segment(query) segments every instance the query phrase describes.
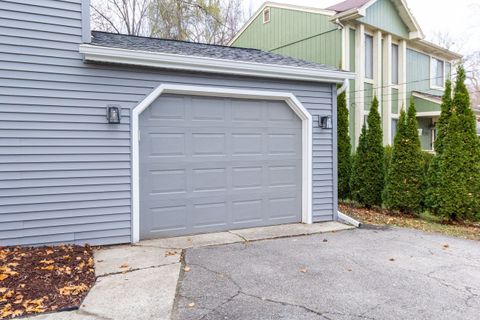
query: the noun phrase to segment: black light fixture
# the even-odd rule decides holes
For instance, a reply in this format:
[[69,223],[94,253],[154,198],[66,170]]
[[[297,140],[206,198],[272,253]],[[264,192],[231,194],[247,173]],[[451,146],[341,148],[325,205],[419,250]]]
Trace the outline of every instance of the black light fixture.
[[333,127],[332,120],[331,116],[323,116],[319,117],[319,126],[323,129],[332,129]]
[[120,107],[115,105],[110,105],[108,106],[107,107],[107,119],[108,123],[113,124],[119,124],[121,120]]

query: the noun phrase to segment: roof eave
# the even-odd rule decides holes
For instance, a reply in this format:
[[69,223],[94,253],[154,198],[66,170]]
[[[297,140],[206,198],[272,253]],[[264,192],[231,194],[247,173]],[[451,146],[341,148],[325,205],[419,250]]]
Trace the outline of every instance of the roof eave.
[[79,51],[84,55],[84,60],[90,62],[95,62],[143,66],[166,69],[234,75],[248,76],[317,82],[341,83],[346,79],[354,79],[354,74],[349,72],[333,70],[324,70],[312,68],[281,65],[277,65],[238,61],[196,56],[191,56],[145,51],[133,50],[82,44]]
[[419,39],[416,43],[422,50],[427,52],[428,53],[437,56],[439,56],[450,61],[453,61],[462,59],[464,57],[461,54],[451,51],[440,46],[430,42],[423,39]]

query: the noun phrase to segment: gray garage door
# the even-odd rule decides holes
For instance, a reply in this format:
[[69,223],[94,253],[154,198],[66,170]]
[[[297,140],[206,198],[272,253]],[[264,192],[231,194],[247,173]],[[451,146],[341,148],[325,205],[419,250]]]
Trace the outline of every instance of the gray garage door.
[[140,234],[142,239],[190,234],[296,222],[301,222],[302,133],[301,121],[285,102],[248,100],[175,95],[163,95],[140,115]]

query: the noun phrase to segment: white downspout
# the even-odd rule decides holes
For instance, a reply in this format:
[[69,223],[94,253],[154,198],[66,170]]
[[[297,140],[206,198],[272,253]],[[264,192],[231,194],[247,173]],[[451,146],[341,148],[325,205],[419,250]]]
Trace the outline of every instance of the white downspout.
[[[338,212],[338,220],[340,220],[344,222],[354,226],[358,228],[361,226],[361,223],[353,218],[339,211]],[[349,85],[349,80],[347,79],[345,79],[342,85],[337,91],[337,97],[343,93],[348,89]]]
[[342,85],[337,91],[337,97],[343,93],[348,89],[349,85],[349,80],[347,79],[345,79]]

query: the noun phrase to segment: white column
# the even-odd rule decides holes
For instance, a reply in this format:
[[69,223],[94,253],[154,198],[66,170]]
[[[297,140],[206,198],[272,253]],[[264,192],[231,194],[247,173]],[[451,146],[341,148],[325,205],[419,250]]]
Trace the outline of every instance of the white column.
[[401,40],[399,44],[399,98],[401,106],[401,107],[406,109],[408,106],[407,95],[406,90],[407,92],[407,84],[406,86],[407,79],[406,74],[407,76],[407,70],[406,72],[407,66],[406,61],[407,49],[406,40]]
[[[343,63],[343,69],[348,71],[352,71],[350,69],[350,50],[354,50],[356,48],[350,48],[350,28],[346,25],[342,31],[343,38],[342,49],[342,54],[344,62]],[[349,86],[346,92],[346,98],[347,108],[350,113],[350,92],[356,89]]]
[[383,62],[383,85],[385,93],[383,100],[383,121],[384,145],[388,145],[391,144],[391,126],[392,104],[392,96],[391,94],[392,90],[391,86],[392,80],[392,38],[391,34],[387,34],[384,39]]
[[356,64],[355,93],[355,136],[356,146],[358,146],[358,142],[361,131],[363,124],[364,102],[364,85],[365,63],[365,28],[363,24],[360,24],[356,29],[356,46],[355,50],[356,60]]
[[381,31],[375,31],[373,38],[373,54],[374,62],[373,60],[374,76],[374,94],[379,101],[379,111],[381,114],[382,98],[381,94],[382,92],[381,88],[382,86],[382,35]]

